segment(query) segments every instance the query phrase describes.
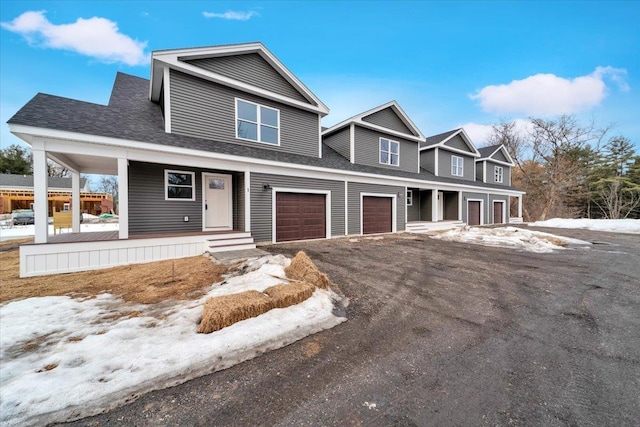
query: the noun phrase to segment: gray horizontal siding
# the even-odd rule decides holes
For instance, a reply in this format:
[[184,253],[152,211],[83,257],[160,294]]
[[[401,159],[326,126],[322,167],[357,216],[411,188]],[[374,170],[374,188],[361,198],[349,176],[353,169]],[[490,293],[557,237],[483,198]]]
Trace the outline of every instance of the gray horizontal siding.
[[[204,169],[172,165],[155,164],[131,161],[128,170],[129,192],[129,234],[141,234],[171,232],[202,231],[202,172],[233,174],[234,200],[234,229],[244,229],[244,213],[241,217],[236,215],[238,208],[244,212],[244,200],[240,203],[237,199],[237,188],[241,186],[241,174],[224,171]],[[186,200],[165,200],[165,179],[164,174],[166,169],[190,172],[195,172],[195,189],[196,197],[194,201]],[[184,222],[184,216],[189,216],[189,222]]]
[[[354,163],[378,167],[417,173],[419,170],[419,160],[418,143],[361,127],[355,125]],[[400,157],[399,162],[399,166],[380,165],[379,158],[380,153],[379,146],[379,140],[381,136],[388,139],[399,142]]]
[[362,120],[380,126],[403,133],[414,135],[414,132],[411,131],[394,111],[391,107],[389,107],[374,113],[370,115],[363,117]]
[[327,137],[323,137],[323,142],[328,146],[332,148],[341,155],[346,158],[350,160],[350,127],[346,127],[341,130]]
[[413,196],[412,205],[410,206],[407,205],[407,221],[420,221],[420,193],[419,189],[408,189],[413,191]]
[[483,182],[483,176],[484,166],[484,162],[476,162],[475,165],[476,174],[475,174],[477,182],[478,181]]
[[[440,148],[438,150],[438,164],[439,176],[452,178],[469,181],[474,181],[475,173],[475,162],[473,157],[458,153],[454,153]],[[451,160],[452,156],[463,157],[463,177],[457,176],[453,176],[451,173]]]
[[256,242],[272,242],[272,191],[263,189],[264,184],[269,184],[273,187],[283,188],[317,190],[331,191],[331,236],[339,236],[344,235],[345,227],[344,217],[345,189],[344,182],[268,174],[251,173],[251,232]]
[[472,152],[464,141],[462,137],[458,134],[446,142],[444,145],[449,147],[454,148],[467,152]]
[[420,167],[426,170],[431,173],[435,174],[435,149],[425,150],[420,152]]
[[496,159],[495,160],[504,162],[509,163],[509,161],[503,153],[502,150],[499,150],[491,156],[492,159]]
[[266,61],[258,53],[250,53],[229,56],[200,59],[185,61],[190,64],[204,69],[275,93],[308,103],[309,101]]
[[[171,88],[171,124],[173,133],[195,137],[233,143],[309,156],[318,157],[319,143],[319,114],[305,111],[197,78],[171,69]],[[235,117],[235,97],[277,109],[280,113],[280,146],[241,140],[235,137],[236,128]]]
[[[509,186],[510,182],[511,169],[510,167],[494,163],[487,159],[486,163],[487,171],[486,178],[486,182],[489,183],[498,185]],[[495,169],[494,171],[495,166],[499,166],[503,168],[503,182],[501,183],[495,181]]]
[[[349,234],[361,234],[360,213],[361,212],[360,199],[361,193],[391,194],[395,194],[397,203],[396,210],[396,219],[397,231],[405,231],[405,217],[406,201],[403,195],[405,191],[405,187],[397,186],[383,185],[349,182],[348,185],[348,222]],[[399,192],[402,196],[397,196]]]

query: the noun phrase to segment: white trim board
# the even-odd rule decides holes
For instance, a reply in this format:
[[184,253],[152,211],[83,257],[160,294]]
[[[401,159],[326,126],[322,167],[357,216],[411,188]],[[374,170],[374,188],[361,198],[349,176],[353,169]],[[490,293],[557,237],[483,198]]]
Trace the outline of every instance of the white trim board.
[[466,223],[468,226],[469,222],[469,207],[468,203],[471,201],[479,201],[480,203],[480,224],[478,225],[483,225],[485,224],[484,215],[485,205],[484,207],[485,200],[483,199],[471,198],[467,198],[466,200],[467,208],[466,210],[467,214]]

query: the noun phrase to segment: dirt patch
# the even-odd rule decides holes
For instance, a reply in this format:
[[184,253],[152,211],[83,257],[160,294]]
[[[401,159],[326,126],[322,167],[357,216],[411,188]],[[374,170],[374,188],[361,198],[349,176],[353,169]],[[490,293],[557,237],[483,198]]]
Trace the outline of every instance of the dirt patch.
[[215,282],[223,280],[222,275],[227,271],[226,267],[212,262],[208,257],[200,256],[142,264],[137,264],[92,271],[26,278],[19,278],[19,250],[14,248],[1,253],[0,270],[0,303],[12,300],[33,297],[70,295],[77,297],[84,297],[107,293],[121,296],[125,301],[146,304],[157,303],[171,298],[179,300],[196,299],[206,293],[206,287]]

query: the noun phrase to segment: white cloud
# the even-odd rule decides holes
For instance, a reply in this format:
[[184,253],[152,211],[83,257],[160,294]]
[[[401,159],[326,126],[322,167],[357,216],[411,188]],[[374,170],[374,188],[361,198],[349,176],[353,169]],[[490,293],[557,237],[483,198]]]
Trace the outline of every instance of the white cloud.
[[626,70],[608,66],[598,68],[591,74],[570,79],[559,77],[553,74],[537,74],[521,80],[515,80],[507,84],[485,86],[469,98],[479,101],[483,111],[501,114],[523,114],[535,116],[547,116],[576,113],[599,105],[607,94],[607,87],[605,79],[612,80],[620,89],[626,91],[630,89],[625,80]]
[[50,22],[45,16],[45,10],[25,12],[10,22],[4,22],[0,24],[5,29],[21,35],[31,44],[51,48],[72,51],[109,63],[120,62],[131,66],[148,64],[148,54],[144,52],[148,42],[141,42],[121,33],[116,23],[105,18],[93,17],[88,19],[78,18],[75,23],[56,25]]
[[246,21],[254,16],[258,16],[258,13],[254,11],[242,12],[244,11],[228,11],[223,13],[209,12],[205,11],[202,13],[205,18],[218,18],[228,20],[233,20]]
[[[471,122],[469,122],[459,126],[463,127],[468,136],[469,136],[475,145],[480,146],[488,145],[488,139],[492,132],[492,125],[486,124],[482,124]],[[515,128],[518,133],[522,135],[527,135],[532,128],[530,120],[518,118],[511,121],[515,122]]]

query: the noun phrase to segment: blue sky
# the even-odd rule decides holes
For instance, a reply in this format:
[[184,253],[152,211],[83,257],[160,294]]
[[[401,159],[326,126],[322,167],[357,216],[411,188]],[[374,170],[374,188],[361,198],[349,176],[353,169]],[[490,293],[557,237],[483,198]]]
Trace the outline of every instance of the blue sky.
[[328,126],[395,98],[426,136],[463,126],[478,145],[482,145],[489,125],[501,119],[524,121],[529,116],[550,118],[563,113],[574,113],[585,123],[593,118],[599,126],[616,125],[611,134],[630,138],[640,153],[640,29],[640,1],[578,2],[435,2],[421,1],[337,2],[230,2],[6,1],[0,2],[0,141],[3,148],[19,140],[8,132],[6,121],[38,91],[98,103],[107,103],[116,71],[149,78],[149,54],[152,50],[261,41],[332,110],[322,123]]

